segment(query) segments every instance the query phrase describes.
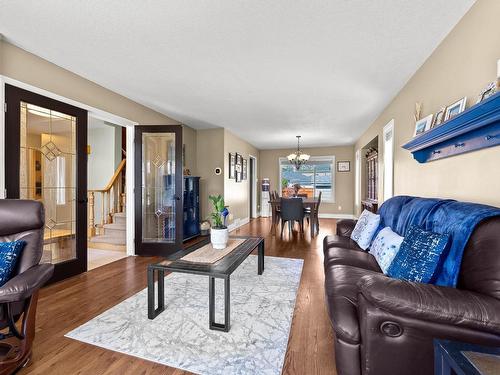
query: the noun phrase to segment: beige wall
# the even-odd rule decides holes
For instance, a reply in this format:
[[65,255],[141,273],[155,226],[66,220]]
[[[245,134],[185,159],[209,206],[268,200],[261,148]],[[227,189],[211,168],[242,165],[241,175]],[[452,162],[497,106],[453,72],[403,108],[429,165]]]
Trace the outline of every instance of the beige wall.
[[[349,215],[353,214],[354,192],[354,152],[352,146],[343,146],[339,147],[307,148],[302,150],[312,156],[335,156],[336,161],[351,161],[351,172],[335,172],[335,203],[322,202],[320,208],[320,214],[328,214],[332,215],[339,214],[345,214]],[[279,158],[284,157],[297,150],[293,149],[279,149],[277,150],[261,150],[259,164],[260,178],[270,178],[270,189],[279,191],[280,187],[279,174]]]
[[[257,167],[259,164],[259,151],[247,142],[236,136],[229,131],[225,129],[224,134],[224,187],[225,201],[230,211],[229,224],[239,220],[245,220],[250,218],[250,190],[249,159],[249,154],[257,158]],[[241,154],[243,158],[247,160],[247,171],[248,179],[237,183],[234,179],[229,179],[229,153],[237,153]],[[259,202],[258,194],[257,196],[257,202]],[[257,177],[258,179],[258,170]]]
[[196,175],[197,152],[196,147],[197,149],[196,142],[196,130],[193,129],[183,124],[183,133],[182,131],[183,139],[183,143],[185,147],[185,153],[184,168],[188,168],[192,175]]
[[[356,143],[356,150],[362,147],[378,134],[381,141],[382,127],[394,117],[395,123],[395,134],[394,191],[395,195],[404,194],[432,197],[452,198],[500,206],[500,147],[495,147],[422,164],[414,160],[409,152],[399,147],[412,137],[414,129],[413,113],[416,102],[421,102],[423,106],[422,117],[438,111],[442,106],[452,103],[464,96],[468,96],[468,107],[475,102],[479,91],[496,77],[496,64],[500,56],[500,33],[498,29],[500,10],[500,0],[479,0],[463,18],[390,104]],[[383,186],[380,187],[379,198],[383,196]]]
[[215,168],[219,167],[224,170],[224,128],[215,128],[217,129],[196,130],[196,175],[200,177],[200,200],[201,220],[207,220],[212,210],[211,204],[208,199],[208,195],[224,195],[224,177],[223,173],[217,176],[214,172]]

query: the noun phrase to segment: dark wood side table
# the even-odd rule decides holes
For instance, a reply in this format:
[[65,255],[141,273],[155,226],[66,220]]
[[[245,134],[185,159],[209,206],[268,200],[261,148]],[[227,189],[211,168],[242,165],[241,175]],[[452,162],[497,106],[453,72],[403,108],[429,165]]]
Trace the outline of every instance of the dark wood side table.
[[490,347],[452,341],[446,340],[436,340],[434,342],[434,358],[435,362],[434,371],[434,375],[493,375],[500,374],[500,347]]

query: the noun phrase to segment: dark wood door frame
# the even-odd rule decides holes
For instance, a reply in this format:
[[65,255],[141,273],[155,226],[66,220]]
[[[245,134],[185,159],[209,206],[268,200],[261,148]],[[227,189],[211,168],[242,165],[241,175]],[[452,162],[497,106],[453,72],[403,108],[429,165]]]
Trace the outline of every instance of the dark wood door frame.
[[70,260],[56,264],[54,274],[50,282],[54,282],[87,271],[87,155],[85,151],[87,143],[87,121],[88,115],[86,110],[7,84],[5,84],[5,101],[7,105],[7,110],[5,114],[5,155],[7,155],[5,165],[5,175],[6,197],[12,199],[18,199],[20,195],[19,187],[20,171],[20,105],[21,101],[36,105],[76,117],[76,205],[76,259]]
[[[182,199],[183,187],[182,148],[182,127],[178,125],[143,125],[141,126],[135,126],[134,151],[134,158],[135,168],[134,173],[135,221],[135,254],[140,255],[144,255],[167,256],[181,249],[183,238],[183,203]],[[175,243],[170,244],[149,242],[145,243],[142,242],[142,174],[142,133],[175,133],[175,187],[176,207],[175,211],[176,239]]]

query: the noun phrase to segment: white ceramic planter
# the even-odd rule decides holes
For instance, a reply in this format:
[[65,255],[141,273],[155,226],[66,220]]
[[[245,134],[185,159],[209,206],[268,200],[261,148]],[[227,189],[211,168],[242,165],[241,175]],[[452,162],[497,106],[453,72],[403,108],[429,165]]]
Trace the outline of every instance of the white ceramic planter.
[[222,249],[226,248],[229,236],[229,232],[227,228],[223,229],[217,229],[211,228],[211,242],[214,249]]

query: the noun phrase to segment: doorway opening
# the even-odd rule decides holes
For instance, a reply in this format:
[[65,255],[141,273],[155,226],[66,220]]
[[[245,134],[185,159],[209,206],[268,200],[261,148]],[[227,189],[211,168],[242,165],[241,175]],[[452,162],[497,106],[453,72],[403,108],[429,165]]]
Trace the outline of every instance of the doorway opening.
[[378,158],[379,152],[379,141],[378,136],[373,139],[361,149],[361,156],[362,160],[361,163],[364,167],[361,168],[361,182],[362,188],[361,192],[362,196],[361,201],[361,206],[362,210],[367,210],[374,213],[378,213],[379,201],[379,162]]
[[125,172],[126,160],[126,128],[94,117],[89,116],[88,123],[88,144],[87,148],[88,164],[88,227],[87,232],[88,244],[87,251],[88,271],[123,258],[127,256],[126,244],[127,240],[127,217],[126,202],[127,180]]
[[249,155],[249,219],[257,218],[257,177],[256,172],[257,165],[256,157]]

